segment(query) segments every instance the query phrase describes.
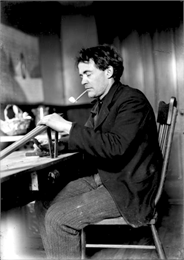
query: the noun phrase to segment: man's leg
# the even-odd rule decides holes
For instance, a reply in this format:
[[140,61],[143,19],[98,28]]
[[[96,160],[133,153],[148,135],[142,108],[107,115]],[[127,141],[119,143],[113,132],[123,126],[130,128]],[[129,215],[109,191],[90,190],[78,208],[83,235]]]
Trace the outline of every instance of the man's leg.
[[[89,191],[97,186],[93,178],[94,177],[89,176],[91,177],[80,178],[67,184],[58,194],[54,199],[51,193],[50,198],[50,200],[44,200],[44,197],[42,200],[38,201],[35,202],[35,211],[38,222],[39,229],[43,244],[44,248],[47,248],[47,239],[45,225],[45,215],[49,207],[56,202],[62,201],[67,198],[73,197],[75,196],[83,193]],[[49,189],[48,192],[49,194]]]
[[[89,191],[96,188],[98,186],[95,182],[93,176],[88,176],[90,177],[80,178],[78,179],[70,182],[61,190],[55,198],[55,200],[52,195],[51,193],[50,196],[50,200],[44,200],[44,197],[42,200],[38,201],[35,202],[35,211],[38,223],[38,225],[43,244],[44,248],[47,248],[47,239],[45,225],[45,215],[49,207],[56,202],[63,201],[63,200]],[[48,192],[49,194],[49,189]]]
[[88,177],[86,178],[82,178],[68,184],[56,197],[47,211],[45,215],[45,226],[44,233],[42,229],[42,238],[44,235],[44,245],[47,255],[49,259],[80,259],[81,250],[80,249],[80,230],[89,224],[96,222],[109,217],[116,217],[120,216],[120,215],[112,198],[109,193],[103,185],[99,184],[97,185],[92,177]]

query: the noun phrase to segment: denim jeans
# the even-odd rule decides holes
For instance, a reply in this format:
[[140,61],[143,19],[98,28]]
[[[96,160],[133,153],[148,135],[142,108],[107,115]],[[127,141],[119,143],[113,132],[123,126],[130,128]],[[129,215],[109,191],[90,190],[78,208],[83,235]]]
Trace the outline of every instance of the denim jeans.
[[42,201],[37,201],[35,204],[35,210],[39,225],[40,233],[45,251],[48,259],[80,259],[81,251],[80,231],[86,226],[91,223],[94,223],[102,220],[105,218],[116,217],[121,216],[111,196],[100,180],[99,175],[93,176],[80,178],[69,183],[64,187],[50,203]]

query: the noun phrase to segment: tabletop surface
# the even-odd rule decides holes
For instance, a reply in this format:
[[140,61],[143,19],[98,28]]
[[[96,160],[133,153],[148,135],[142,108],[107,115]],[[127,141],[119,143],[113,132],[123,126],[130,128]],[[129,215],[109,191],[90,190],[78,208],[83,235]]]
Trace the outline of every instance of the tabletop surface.
[[59,155],[57,158],[44,157],[34,156],[26,156],[26,152],[29,152],[27,151],[15,151],[0,161],[0,172],[1,182],[5,181],[7,178],[18,173],[31,172],[39,170],[55,164],[72,156],[77,153],[67,153]]

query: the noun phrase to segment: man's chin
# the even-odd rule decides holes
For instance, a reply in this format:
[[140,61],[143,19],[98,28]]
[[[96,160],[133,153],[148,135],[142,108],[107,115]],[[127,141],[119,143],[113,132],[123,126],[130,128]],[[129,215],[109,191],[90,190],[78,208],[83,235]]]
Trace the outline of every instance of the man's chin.
[[91,98],[95,98],[95,96],[92,92],[88,92],[88,97]]

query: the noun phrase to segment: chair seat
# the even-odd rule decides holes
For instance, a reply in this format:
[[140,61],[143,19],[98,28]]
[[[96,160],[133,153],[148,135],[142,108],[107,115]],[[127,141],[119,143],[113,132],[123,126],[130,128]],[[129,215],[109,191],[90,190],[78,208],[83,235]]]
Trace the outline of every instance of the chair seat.
[[[93,225],[126,225],[128,224],[124,219],[123,217],[119,217],[117,218],[113,218],[105,219],[101,221],[91,224]],[[151,220],[149,224],[155,224],[156,220],[157,213],[156,215],[155,213],[155,218],[151,219]]]
[[123,217],[119,217],[117,218],[113,218],[105,219],[101,221],[94,223],[94,225],[127,225],[127,223],[124,219]]

